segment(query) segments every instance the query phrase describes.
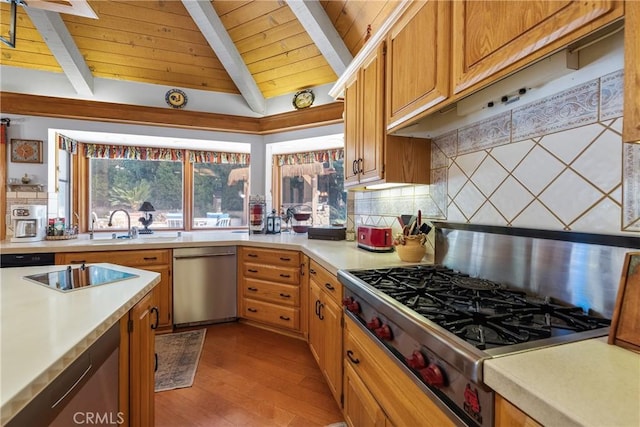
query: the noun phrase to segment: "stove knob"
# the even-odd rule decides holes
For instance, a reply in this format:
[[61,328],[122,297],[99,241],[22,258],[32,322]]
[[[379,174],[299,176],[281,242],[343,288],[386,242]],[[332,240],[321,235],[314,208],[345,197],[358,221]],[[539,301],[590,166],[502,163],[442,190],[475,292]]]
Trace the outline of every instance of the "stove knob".
[[426,367],[426,363],[425,359],[423,355],[419,350],[415,350],[410,357],[406,357],[405,360],[408,366],[411,368],[418,370],[422,369]]
[[374,332],[377,337],[383,340],[385,340],[389,341],[393,338],[391,330],[388,325],[385,324],[380,327],[375,329]]
[[420,375],[426,383],[437,388],[441,388],[445,386],[445,379],[443,374],[439,366],[434,363],[430,363],[426,368],[419,370]]
[[342,305],[346,307],[353,302],[353,298],[351,297],[344,297],[342,301]]
[[373,330],[380,328],[382,325],[382,324],[381,320],[377,317],[373,317],[367,324],[368,329]]
[[360,313],[360,304],[356,301],[354,301],[348,305],[347,308],[350,312],[355,313],[355,314]]

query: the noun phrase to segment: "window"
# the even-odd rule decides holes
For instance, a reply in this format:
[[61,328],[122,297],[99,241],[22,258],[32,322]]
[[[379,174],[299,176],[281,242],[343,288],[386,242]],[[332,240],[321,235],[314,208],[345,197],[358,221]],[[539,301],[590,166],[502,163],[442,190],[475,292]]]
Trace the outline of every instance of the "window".
[[312,218],[313,225],[323,225],[342,224],[346,223],[346,193],[344,189],[344,153],[342,149],[334,149],[305,153],[296,153],[274,156],[274,162],[278,172],[277,182],[279,183],[279,200],[283,210],[302,207],[313,212]]
[[[145,214],[139,210],[144,202],[149,202],[154,207],[152,229],[185,229],[245,226],[244,199],[248,182],[248,170],[249,154],[183,150],[161,148],[83,144],[84,155],[79,165],[80,170],[86,169],[87,183],[86,196],[80,188],[77,197],[85,201],[78,204],[78,211],[83,212],[95,219],[94,229],[127,229],[127,217],[123,213],[112,216],[112,226],[108,225],[112,213],[119,208],[130,214],[131,226],[143,226],[139,221]],[[86,220],[86,230],[91,222]]]

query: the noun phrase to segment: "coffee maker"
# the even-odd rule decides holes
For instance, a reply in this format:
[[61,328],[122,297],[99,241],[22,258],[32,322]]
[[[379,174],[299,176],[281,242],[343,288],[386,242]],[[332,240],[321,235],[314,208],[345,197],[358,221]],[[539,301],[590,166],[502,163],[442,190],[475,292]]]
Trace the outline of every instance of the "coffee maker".
[[44,240],[46,234],[47,220],[47,206],[43,205],[11,205],[11,220],[13,227],[13,236],[11,239],[12,242],[31,242]]

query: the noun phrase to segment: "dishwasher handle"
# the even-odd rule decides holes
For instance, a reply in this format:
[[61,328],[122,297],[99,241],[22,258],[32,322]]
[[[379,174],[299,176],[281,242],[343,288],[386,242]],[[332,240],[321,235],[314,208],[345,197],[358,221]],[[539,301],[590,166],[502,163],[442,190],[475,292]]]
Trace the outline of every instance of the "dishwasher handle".
[[228,256],[232,256],[236,255],[235,253],[231,252],[225,252],[223,253],[208,254],[188,255],[183,255],[173,256],[174,260],[185,259],[193,259],[204,258],[213,257]]

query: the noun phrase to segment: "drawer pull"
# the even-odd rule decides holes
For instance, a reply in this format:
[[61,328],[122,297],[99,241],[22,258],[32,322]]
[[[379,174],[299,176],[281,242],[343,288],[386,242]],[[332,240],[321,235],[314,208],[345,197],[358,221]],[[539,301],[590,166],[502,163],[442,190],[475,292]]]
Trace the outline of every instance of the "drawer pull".
[[258,290],[258,289],[253,287],[249,287],[246,289],[250,291],[257,292]]
[[287,257],[280,257],[280,260],[283,261],[291,261],[291,258]]
[[280,319],[287,321],[291,320],[290,319],[289,317],[280,315],[280,317],[279,315]]
[[254,269],[248,269],[248,272],[253,273],[258,273],[258,270]]
[[252,253],[248,253],[247,256],[252,258],[256,258],[259,256],[256,254]]
[[258,310],[254,308],[247,308],[247,309],[249,312],[256,313]]
[[146,261],[153,261],[157,260],[157,257],[144,257],[143,259]]
[[347,350],[346,354],[350,361],[354,364],[359,364],[360,362],[358,358],[354,358],[353,355],[353,351],[349,350]]
[[70,264],[79,264],[86,263],[86,261],[84,260],[72,260],[71,259]]
[[280,296],[284,298],[290,298],[291,296],[290,294],[280,293]]
[[331,291],[334,291],[335,289],[336,288],[329,283],[325,283],[325,288]]
[[312,268],[309,269],[310,274],[316,275],[317,274],[315,270]]
[[290,278],[291,277],[290,274],[286,274],[282,273],[281,272],[280,277],[286,278]]

